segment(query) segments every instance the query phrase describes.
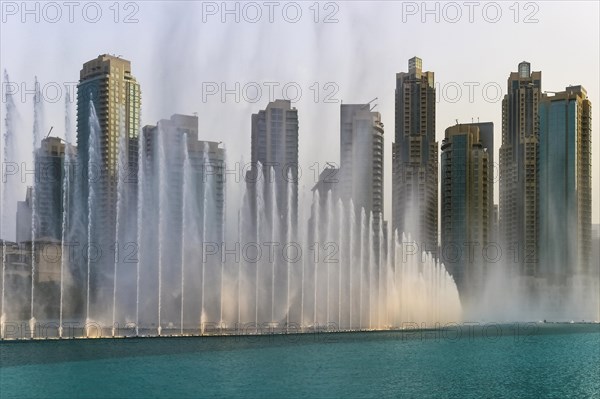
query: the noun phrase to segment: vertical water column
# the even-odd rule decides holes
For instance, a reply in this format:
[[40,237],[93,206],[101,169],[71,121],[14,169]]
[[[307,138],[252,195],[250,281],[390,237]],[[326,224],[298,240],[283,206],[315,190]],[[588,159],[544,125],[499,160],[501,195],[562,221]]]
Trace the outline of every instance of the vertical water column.
[[62,199],[62,212],[61,249],[60,291],[59,306],[59,338],[63,338],[63,319],[64,297],[64,290],[65,268],[67,260],[66,245],[68,224],[67,223],[71,210],[69,205],[71,196],[71,168],[73,160],[72,157],[73,153],[72,144],[70,104],[70,97],[67,91],[65,99],[65,158],[63,167],[64,173],[62,185],[63,194]]
[[140,271],[141,263],[145,260],[144,255],[145,246],[142,243],[144,237],[143,232],[144,203],[145,199],[144,191],[146,188],[146,170],[147,166],[146,147],[146,137],[142,129],[139,129],[138,160],[138,168],[137,175],[138,179],[137,192],[137,230],[136,234],[137,238],[138,256],[136,264],[136,278],[135,331],[135,335],[139,337],[139,331],[140,321],[139,317],[140,297]]
[[[38,176],[35,176],[32,184],[31,209],[32,207],[31,230],[31,307],[30,312],[31,316],[29,324],[31,334],[31,338],[34,338],[36,319],[34,315],[35,288],[36,268],[36,246],[38,218],[37,199],[37,182]],[[32,149],[32,156],[35,167],[36,159],[36,155],[41,135],[42,123],[42,106],[43,106],[39,83],[36,76],[35,81],[34,110],[33,138]]]
[[348,329],[351,330],[353,329],[353,311],[354,299],[353,274],[354,264],[356,263],[356,259],[354,255],[356,250],[356,231],[357,227],[356,216],[353,202],[354,201],[350,200],[348,208],[350,224],[349,232],[350,236],[349,241],[350,241],[349,260],[347,269],[348,275],[348,291],[349,295],[348,308],[349,316]]
[[[207,242],[207,219],[209,214],[209,201],[211,194],[211,185],[209,180],[204,175],[203,200],[203,214],[202,218],[203,222],[202,227],[202,242]],[[206,263],[207,259],[205,256],[202,260],[202,266],[201,277],[202,281],[201,300],[200,310],[201,312],[201,331],[203,334],[206,315],[205,305],[206,289]],[[208,155],[208,145],[205,141],[202,157],[203,167],[207,165],[209,160]]]
[[88,180],[88,218],[87,235],[88,239],[87,258],[86,298],[86,337],[89,336],[89,330],[91,321],[90,308],[90,280],[92,256],[93,232],[97,227],[95,223],[94,210],[96,207],[96,183],[95,181],[98,176],[94,176],[93,170],[100,165],[99,141],[100,131],[100,127],[94,104],[90,97],[89,105],[90,109],[89,124],[90,131],[89,140],[87,176]]
[[162,305],[163,265],[165,254],[164,244],[169,232],[167,232],[167,220],[169,191],[168,182],[170,169],[166,153],[167,139],[166,130],[159,121],[158,126],[158,147],[159,156],[158,163],[159,167],[158,202],[159,214],[158,237],[158,290],[157,295],[158,299],[157,320],[157,333],[160,337],[162,330]]
[[[289,246],[295,238],[292,234],[294,230],[292,225],[293,221],[292,215],[293,191],[293,177],[291,169],[288,169],[287,178],[287,198],[286,221],[287,226],[286,237],[286,242]],[[291,300],[290,302],[291,290],[291,258],[284,254],[287,268],[286,273],[286,280],[287,284],[286,295],[286,307],[285,311],[286,319],[286,330],[289,329],[290,324]]]
[[313,238],[315,247],[314,250],[316,251],[317,255],[314,260],[314,288],[313,319],[314,317],[313,324],[314,328],[317,328],[318,324],[318,315],[317,311],[318,305],[318,268],[320,260],[319,250],[320,244],[320,220],[321,216],[320,201],[320,197],[319,192],[317,189],[314,194],[313,201],[315,205],[315,216],[313,228]]
[[329,329],[330,317],[330,264],[332,260],[329,256],[328,249],[335,245],[333,242],[333,238],[334,218],[335,214],[333,208],[332,192],[330,189],[327,194],[326,201],[327,218],[326,237],[323,249],[325,250],[324,257],[325,255],[326,269],[326,306],[326,328]]
[[345,233],[343,228],[344,224],[344,205],[340,197],[337,202],[338,220],[338,253],[340,254],[340,258],[338,262],[338,317],[337,326],[341,331],[342,325],[342,268],[347,267],[348,263],[346,259],[346,253],[347,255],[346,246]]
[[192,223],[193,217],[190,211],[191,206],[191,202],[193,199],[193,192],[191,189],[191,182],[192,176],[191,163],[189,158],[188,139],[187,133],[184,133],[182,143],[184,156],[183,175],[183,207],[182,211],[183,215],[182,228],[182,236],[181,251],[182,255],[181,260],[181,275],[180,288],[181,292],[180,311],[180,335],[183,335],[184,331],[185,288],[185,277],[186,263],[188,260],[186,256],[186,252],[190,244],[189,240],[190,228],[189,224]]
[[116,175],[117,179],[117,193],[116,212],[115,235],[115,252],[113,274],[113,292],[112,315],[112,336],[115,337],[116,321],[116,304],[118,269],[120,258],[119,252],[120,234],[120,227],[123,210],[122,210],[124,198],[125,183],[126,175],[120,171],[126,171],[127,159],[127,134],[125,128],[125,111],[124,106],[119,106],[119,120],[118,124],[119,128],[118,132],[119,136],[118,141],[118,163]]
[[[12,92],[7,89],[5,100],[6,106],[5,121],[5,131],[3,139],[3,150],[0,154],[2,165],[5,165],[2,169],[3,174],[0,179],[0,238],[3,239],[2,258],[2,278],[0,312],[0,339],[4,338],[5,333],[4,328],[7,316],[6,291],[6,275],[7,254],[8,248],[6,242],[8,231],[12,229],[7,216],[14,213],[13,206],[16,202],[14,198],[9,197],[9,194],[17,191],[13,184],[14,178],[8,178],[8,165],[15,161],[11,159],[11,155],[15,154],[16,110]],[[10,82],[9,76],[6,70],[4,70],[4,82]]]

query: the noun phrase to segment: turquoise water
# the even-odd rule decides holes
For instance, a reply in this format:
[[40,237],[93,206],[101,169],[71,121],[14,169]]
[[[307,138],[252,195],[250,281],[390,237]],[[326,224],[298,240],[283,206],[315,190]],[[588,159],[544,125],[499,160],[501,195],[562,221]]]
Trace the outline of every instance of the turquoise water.
[[420,332],[390,332],[221,337],[74,340],[66,341],[0,342],[0,397],[42,397],[47,398],[120,397],[252,397],[280,398],[285,397],[371,397],[444,398],[515,397],[600,398],[600,325],[553,325],[506,325],[483,328],[464,327]]

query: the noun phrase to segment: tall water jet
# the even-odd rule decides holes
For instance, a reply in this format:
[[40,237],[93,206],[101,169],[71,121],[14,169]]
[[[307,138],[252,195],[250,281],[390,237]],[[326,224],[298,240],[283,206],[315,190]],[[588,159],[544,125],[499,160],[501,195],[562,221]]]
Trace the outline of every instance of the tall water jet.
[[66,244],[67,238],[68,220],[71,210],[69,204],[71,193],[71,175],[72,155],[73,151],[72,146],[70,99],[69,93],[67,91],[65,99],[65,150],[64,173],[62,185],[63,195],[62,199],[63,205],[61,240],[61,256],[59,314],[59,338],[63,338],[63,321],[64,293],[65,265],[67,261]]
[[142,258],[142,248],[144,248],[142,243],[143,235],[143,229],[142,227],[144,203],[145,198],[144,193],[146,186],[146,137],[143,131],[140,129],[138,137],[139,137],[138,154],[138,168],[137,175],[138,179],[137,192],[137,231],[136,235],[139,254],[136,264],[136,287],[135,324],[135,335],[139,337],[139,329],[140,321],[139,317],[140,295],[140,265],[144,258]]
[[163,283],[162,278],[163,264],[165,255],[164,241],[166,240],[168,233],[166,230],[166,215],[168,204],[168,186],[167,181],[168,177],[168,161],[166,153],[167,139],[166,130],[159,121],[158,127],[159,135],[158,133],[159,171],[159,187],[158,202],[159,206],[158,237],[158,287],[157,332],[160,337],[162,330],[161,320],[162,316],[162,287]]
[[[301,289],[300,287],[301,292],[300,307],[300,322],[302,328],[305,324],[304,315],[304,311],[305,289],[305,273],[307,258],[306,256],[302,256],[301,284]],[[308,241],[308,237],[305,235],[309,233],[306,231],[304,235],[300,230],[299,236]],[[304,193],[303,196],[304,199]]]
[[[315,191],[313,201],[315,208],[315,217],[313,230],[314,238],[315,245],[318,246],[320,237],[319,235],[320,225],[320,198],[319,191]],[[313,326],[316,328],[318,324],[318,318],[317,309],[318,297],[317,299],[318,291],[318,267],[320,259],[320,256],[317,256],[314,263],[314,290],[313,319]],[[316,247],[314,251],[318,251],[318,247]]]
[[180,335],[183,335],[185,295],[185,265],[187,260],[186,255],[186,249],[188,242],[188,219],[190,204],[190,190],[191,166],[189,158],[188,141],[187,133],[185,133],[182,141],[184,154],[183,179],[183,222],[182,247],[181,276],[181,286],[180,288],[181,292],[180,315]]
[[355,236],[356,214],[354,209],[354,205],[352,200],[350,200],[348,210],[350,214],[349,218],[350,222],[349,235],[350,248],[349,255],[350,261],[348,264],[349,286],[348,285],[349,295],[349,318],[348,329],[352,329],[353,325],[353,304],[354,300],[353,279],[353,268],[355,261],[354,255],[355,247]]
[[341,329],[342,325],[342,269],[343,265],[348,263],[347,261],[344,263],[344,259],[342,259],[346,253],[345,242],[344,238],[345,236],[343,228],[344,214],[343,202],[340,197],[337,202],[338,214],[338,242],[339,246],[340,260],[338,263],[338,328]]
[[[220,314],[219,323],[222,329],[225,322],[223,317],[224,297],[225,262],[221,261],[220,292]],[[221,244],[225,243],[226,212],[224,210],[222,213],[222,217],[220,221],[222,227],[221,232],[221,236],[217,238]],[[227,197],[227,185],[223,181],[223,202],[226,203]],[[216,178],[212,172],[209,176],[212,176],[213,182],[212,184],[216,187]],[[225,158],[223,161],[226,166],[227,160]],[[206,141],[205,145],[208,147],[208,143]],[[225,145],[224,148],[224,152],[226,155]]]
[[368,255],[365,252],[365,242],[369,238],[365,239],[366,231],[366,216],[365,209],[361,207],[361,211],[360,240],[360,259],[358,263],[359,267],[359,310],[358,308],[359,316],[359,321],[358,325],[359,329],[363,328],[362,320],[363,302],[363,276],[365,263],[365,259]]
[[[269,171],[270,173],[270,189],[271,221],[271,234],[270,241],[274,243],[277,239],[279,214],[278,215],[277,192],[277,180],[274,167],[271,167]],[[275,312],[275,258],[271,262],[271,313],[270,322],[275,324],[274,310]]]
[[[203,204],[202,227],[202,242],[207,242],[207,220],[209,213],[208,209],[209,197],[211,192],[209,183],[205,181],[203,189]],[[201,272],[202,280],[202,286],[200,310],[201,312],[201,321],[202,329],[204,329],[204,322],[202,318],[206,318],[205,306],[206,288],[205,279],[206,281],[206,256],[202,260],[202,268]],[[203,167],[209,164],[209,154],[208,143],[205,142],[202,155]]]
[[[244,223],[246,219],[244,217],[244,212],[247,205],[246,189],[246,185],[242,184],[240,205],[240,209],[238,212],[238,241],[240,244],[244,243],[245,235],[244,236],[245,227]],[[238,262],[237,279],[237,325],[241,327],[242,321],[242,268],[243,258]],[[244,164],[241,161],[240,164]]]
[[87,233],[88,241],[87,256],[86,301],[86,336],[89,336],[92,321],[90,316],[90,281],[92,256],[93,232],[96,227],[94,210],[96,206],[96,183],[95,181],[98,176],[94,177],[93,169],[100,164],[99,143],[100,145],[100,126],[95,107],[90,93],[89,107],[90,109],[89,125],[90,129],[87,172],[88,184],[88,225]]
[[204,335],[205,331],[206,323],[206,312],[203,310],[201,310],[200,321],[200,335]]
[[[292,237],[292,232],[294,228],[292,225],[292,215],[293,191],[293,179],[292,170],[288,168],[287,181],[287,217],[286,221],[287,227],[286,238],[288,246],[295,237]],[[291,306],[290,300],[291,280],[291,258],[286,256],[287,269],[286,274],[287,285],[286,294],[286,331],[289,327]]]
[[[32,211],[31,224],[31,304],[30,315],[31,313],[30,325],[35,326],[34,307],[35,295],[36,251],[37,227],[38,220],[37,210],[37,175],[32,184],[32,202],[31,207]],[[32,155],[34,164],[36,163],[36,155],[41,135],[42,123],[42,109],[43,103],[39,83],[36,76],[35,81],[34,110],[33,139],[33,143],[32,147],[33,151]],[[30,328],[32,339],[34,336],[34,328]]]
[[377,283],[377,298],[376,302],[377,316],[377,323],[379,326],[383,326],[382,322],[382,318],[383,308],[387,308],[387,304],[383,300],[383,296],[384,296],[382,287],[383,281],[383,273],[388,271],[386,270],[385,255],[385,239],[383,231],[383,215],[380,214],[380,219],[378,235],[379,247],[378,267],[377,272],[378,272]]
[[[332,192],[331,190],[327,192],[326,202],[327,218],[326,239],[324,249],[326,250],[332,242],[333,238],[332,235],[334,223],[333,218],[335,214],[333,208]],[[330,265],[331,261],[327,260],[326,265],[326,324],[327,328],[329,328],[330,316]]]
[[[7,168],[2,168],[3,174],[0,179],[0,239],[2,239],[2,280],[0,304],[0,338],[4,338],[4,325],[6,321],[6,275],[7,253],[8,248],[6,243],[7,233],[13,227],[9,224],[7,215],[13,214],[13,208],[14,198],[9,198],[9,193],[17,191],[13,183],[15,179],[9,179],[7,170],[9,163],[14,163],[10,156],[16,152],[14,143],[16,131],[16,109],[12,91],[6,90],[5,98],[6,110],[4,122],[5,126],[5,131],[3,139],[3,149],[0,155],[2,164]],[[7,85],[10,81],[8,73],[4,69],[4,81]]]
[[126,170],[127,160],[127,135],[125,127],[125,111],[124,106],[119,106],[119,119],[118,124],[119,128],[118,132],[119,136],[117,154],[118,152],[117,183],[116,220],[115,227],[115,237],[116,243],[113,273],[113,293],[112,316],[112,336],[115,337],[116,321],[116,305],[118,270],[120,259],[118,248],[120,235],[120,229],[124,203],[125,178],[127,178],[123,172]]
[[368,261],[367,268],[366,272],[368,273],[368,281],[367,285],[368,293],[367,293],[369,317],[369,329],[372,329],[372,300],[373,292],[372,277],[373,273],[372,269],[374,265],[374,249],[373,245],[374,227],[373,229],[374,220],[373,213],[371,213],[369,219],[369,225],[367,233],[368,235]]
[[[264,188],[263,183],[264,175],[262,163],[258,162],[256,169],[256,176],[253,177],[256,179],[256,204],[255,208],[256,212],[256,243],[261,243],[262,234],[261,236],[262,218],[263,212],[265,208],[264,199]],[[257,332],[259,328],[258,314],[259,300],[259,263],[255,262],[255,319],[254,321]]]

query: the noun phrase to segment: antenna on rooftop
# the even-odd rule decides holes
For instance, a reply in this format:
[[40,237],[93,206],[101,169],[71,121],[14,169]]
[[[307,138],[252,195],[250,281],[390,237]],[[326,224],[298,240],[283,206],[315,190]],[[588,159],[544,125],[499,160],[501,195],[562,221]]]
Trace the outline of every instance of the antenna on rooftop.
[[[367,107],[373,102],[378,99],[377,97],[375,98],[361,106],[360,110],[361,109],[365,109],[363,108]],[[369,108],[371,109],[370,106]]]
[[53,127],[52,125],[48,133],[45,138],[48,138],[50,134],[53,129]]

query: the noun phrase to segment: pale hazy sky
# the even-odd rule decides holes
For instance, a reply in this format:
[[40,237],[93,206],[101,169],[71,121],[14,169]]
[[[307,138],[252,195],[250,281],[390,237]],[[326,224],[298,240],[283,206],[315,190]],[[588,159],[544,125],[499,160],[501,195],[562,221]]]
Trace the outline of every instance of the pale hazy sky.
[[[584,85],[593,104],[593,223],[600,223],[600,141],[598,131],[600,101],[599,66],[599,2],[478,2],[471,15],[464,3],[426,3],[432,14],[422,15],[422,2],[322,2],[315,7],[313,2],[276,2],[271,23],[268,8],[262,1],[255,3],[263,16],[254,24],[257,7],[231,2],[229,8],[239,7],[240,22],[234,21],[235,15],[221,15],[222,2],[121,2],[117,16],[112,2],[76,2],[70,23],[69,9],[61,1],[49,6],[44,3],[26,3],[32,13],[25,15],[20,2],[2,2],[0,65],[9,72],[10,80],[31,90],[36,74],[46,92],[44,132],[54,125],[54,135],[64,135],[64,89],[78,81],[81,64],[106,52],[131,60],[132,71],[142,87],[142,124],[151,124],[174,113],[199,113],[201,139],[225,142],[230,162],[250,159],[250,115],[265,107],[270,98],[265,82],[277,82],[275,97],[282,98],[282,86],[291,83],[288,95],[295,98],[294,86],[302,88],[302,98],[294,104],[300,112],[300,158],[306,194],[314,183],[310,164],[339,161],[339,100],[349,103],[375,101],[385,126],[386,158],[386,218],[390,218],[391,149],[394,133],[394,103],[395,73],[407,70],[408,59],[416,55],[423,59],[423,70],[434,71],[438,87],[436,131],[440,145],[446,127],[459,122],[493,121],[495,129],[496,159],[501,140],[501,97],[506,91],[506,80],[521,60],[530,61],[534,71],[542,70],[542,90],[561,91],[568,85]],[[31,156],[33,94],[15,96],[20,117],[19,150],[24,160]],[[240,85],[240,103],[230,93],[223,103],[219,94],[203,98],[203,87],[212,82],[234,90],[237,81]],[[262,86],[262,95],[255,104],[244,99],[242,88],[248,84],[248,96],[255,98],[254,84]],[[292,23],[298,5],[302,13],[297,23]],[[327,93],[337,102],[325,103]],[[329,15],[338,22],[322,22]],[[124,23],[127,16],[138,22]],[[64,88],[56,95],[56,84]],[[230,187],[229,196],[238,196]],[[2,121],[6,110],[2,103]],[[315,103],[316,87],[320,89]]]

